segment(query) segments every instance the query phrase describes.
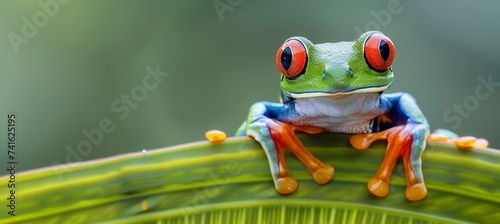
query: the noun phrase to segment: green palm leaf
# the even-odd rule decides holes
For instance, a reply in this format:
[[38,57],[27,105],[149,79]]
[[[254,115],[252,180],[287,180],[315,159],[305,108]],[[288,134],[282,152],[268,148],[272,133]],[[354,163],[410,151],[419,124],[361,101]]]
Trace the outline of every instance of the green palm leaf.
[[[287,154],[287,161],[292,173],[299,183],[299,189],[291,195],[283,196],[276,193],[269,172],[267,159],[259,144],[252,139],[244,137],[230,138],[221,143],[200,142],[144,152],[133,153],[94,161],[40,169],[18,174],[16,217],[11,217],[5,212],[0,215],[0,222],[19,223],[411,223],[450,223],[463,222],[496,223],[500,220],[500,151],[488,149],[475,149],[465,152],[443,143],[429,143],[423,156],[423,170],[429,193],[426,199],[418,202],[408,202],[404,195],[406,184],[402,164],[397,164],[391,180],[391,192],[387,198],[378,198],[371,195],[366,188],[366,182],[376,171],[385,153],[385,142],[376,142],[368,150],[358,151],[350,146],[347,135],[324,134],[320,135],[298,135],[304,144],[315,156],[335,167],[336,171],[333,181],[325,185],[316,185],[304,166],[292,154]],[[2,193],[9,191],[5,183],[0,189]],[[7,183],[9,176],[2,176],[0,182]]]

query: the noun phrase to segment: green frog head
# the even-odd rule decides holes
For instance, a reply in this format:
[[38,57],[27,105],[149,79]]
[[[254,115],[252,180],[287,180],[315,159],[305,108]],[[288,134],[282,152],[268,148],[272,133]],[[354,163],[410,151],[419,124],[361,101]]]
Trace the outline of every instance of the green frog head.
[[343,42],[315,44],[303,37],[293,37],[286,40],[278,50],[276,57],[276,62],[277,66],[281,72],[281,80],[280,84],[283,95],[288,98],[302,98],[328,96],[340,96],[348,94],[374,92],[381,92],[385,90],[392,84],[393,78],[393,74],[391,66],[396,54],[394,45],[391,40],[380,32],[374,31],[370,31],[361,35],[356,41],[350,42]]

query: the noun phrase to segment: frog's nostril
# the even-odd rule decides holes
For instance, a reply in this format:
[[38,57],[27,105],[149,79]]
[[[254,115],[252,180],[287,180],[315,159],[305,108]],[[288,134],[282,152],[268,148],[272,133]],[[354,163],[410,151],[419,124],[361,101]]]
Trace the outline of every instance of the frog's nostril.
[[349,66],[348,71],[350,76],[352,77],[353,76],[353,72],[351,68]]
[[322,76],[324,78],[326,78],[327,73],[326,70],[324,70]]

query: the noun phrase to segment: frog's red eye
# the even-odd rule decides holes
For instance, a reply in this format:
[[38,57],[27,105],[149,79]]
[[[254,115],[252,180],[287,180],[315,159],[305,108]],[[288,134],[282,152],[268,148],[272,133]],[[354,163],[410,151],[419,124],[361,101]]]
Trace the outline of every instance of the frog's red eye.
[[306,66],[307,62],[307,52],[305,47],[301,41],[293,39],[287,41],[278,49],[276,57],[276,65],[283,75],[290,79],[296,78],[300,75],[305,73]]
[[365,41],[364,48],[364,57],[370,68],[376,71],[382,72],[388,69],[392,64],[394,60],[396,52],[395,47],[391,40],[387,37],[381,34],[373,34]]

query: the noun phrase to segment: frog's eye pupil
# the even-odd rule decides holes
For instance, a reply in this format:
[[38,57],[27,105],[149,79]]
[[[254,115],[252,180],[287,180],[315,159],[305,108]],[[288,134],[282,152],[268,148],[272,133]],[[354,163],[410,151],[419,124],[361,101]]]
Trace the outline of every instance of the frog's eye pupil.
[[291,65],[292,61],[292,53],[290,47],[286,47],[283,51],[281,55],[281,63],[285,70],[288,70]]
[[383,60],[385,61],[389,58],[390,50],[389,46],[386,41],[382,39],[380,42],[379,50],[380,54],[381,55]]
[[305,73],[307,62],[307,51],[304,44],[300,41],[296,39],[289,39],[279,48],[276,57],[276,64],[278,68],[283,75],[289,79],[293,79]]
[[364,44],[364,56],[367,63],[370,68],[375,71],[380,72],[385,72],[392,64],[394,60],[396,54],[394,45],[390,39],[382,34],[377,33],[373,34],[367,38]]

